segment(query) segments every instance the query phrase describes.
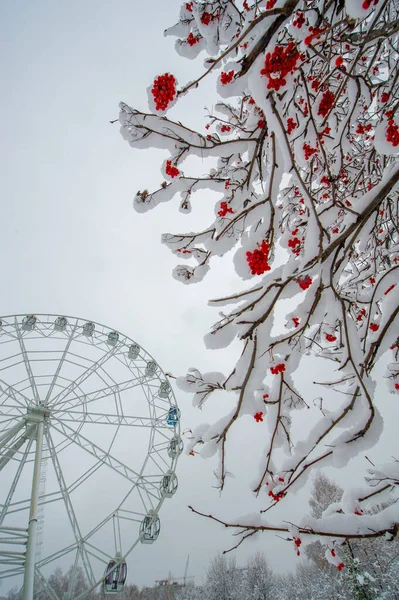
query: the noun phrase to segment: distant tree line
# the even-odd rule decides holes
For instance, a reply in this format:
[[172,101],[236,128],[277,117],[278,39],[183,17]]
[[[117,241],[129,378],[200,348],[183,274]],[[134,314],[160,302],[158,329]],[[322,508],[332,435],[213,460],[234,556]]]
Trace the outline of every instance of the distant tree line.
[[[282,575],[274,573],[263,554],[259,553],[252,557],[245,567],[238,567],[234,556],[219,555],[213,558],[208,566],[203,587],[192,584],[181,585],[173,581],[161,586],[140,588],[127,582],[122,593],[116,596],[116,600],[339,600],[399,600],[399,542],[397,538],[389,541],[377,537],[346,541],[340,548],[338,560],[325,560],[328,552],[335,554],[335,550],[328,550],[317,541],[306,546],[303,553],[305,560],[301,560],[297,567],[296,572]],[[333,510],[335,502],[341,501],[342,489],[319,472],[314,481],[311,505],[312,517],[320,518],[326,510]],[[62,600],[66,600],[71,578],[70,572],[57,567],[47,581],[53,592]],[[79,569],[75,579],[72,599],[88,588],[83,570]],[[0,596],[0,600],[19,600],[19,590],[13,589],[4,596]],[[90,592],[87,600],[107,600],[102,590]],[[34,600],[52,600],[49,593],[42,589],[36,592]],[[303,549],[296,546],[298,554]]]

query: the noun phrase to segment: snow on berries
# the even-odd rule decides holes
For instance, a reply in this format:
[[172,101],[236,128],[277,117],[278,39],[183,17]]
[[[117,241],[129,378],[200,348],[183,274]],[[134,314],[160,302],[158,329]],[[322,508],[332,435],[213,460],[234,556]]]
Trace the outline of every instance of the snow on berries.
[[154,101],[156,110],[162,111],[166,110],[169,104],[175,99],[176,95],[176,79],[172,74],[166,73],[165,74],[158,76],[154,81],[151,91]]
[[246,256],[247,262],[250,268],[252,275],[260,275],[267,271],[271,270],[268,260],[270,249],[269,244],[267,240],[263,240],[261,244],[258,244],[258,248],[251,252],[250,251],[246,252]]

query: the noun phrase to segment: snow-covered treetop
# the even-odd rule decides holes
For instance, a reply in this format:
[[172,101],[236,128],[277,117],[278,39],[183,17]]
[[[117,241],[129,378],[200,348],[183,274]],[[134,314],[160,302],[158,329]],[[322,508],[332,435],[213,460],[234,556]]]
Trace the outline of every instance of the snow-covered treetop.
[[[180,87],[172,73],[159,74],[149,90],[151,115],[121,104],[121,133],[133,148],[164,148],[168,154],[161,168],[166,181],[157,190],[138,193],[133,204],[139,213],[180,196],[180,210],[185,213],[205,189],[220,193],[208,226],[201,231],[163,235],[163,241],[184,264],[177,265],[172,276],[185,283],[199,282],[211,267],[213,256],[222,256],[235,247],[234,262],[237,274],[248,283],[234,295],[210,301],[214,307],[228,307],[206,338],[208,348],[222,348],[238,337],[244,344],[241,357],[229,374],[191,372],[177,384],[193,394],[197,405],[209,400],[216,389],[237,395],[233,410],[218,422],[197,428],[188,452],[209,455],[220,452],[219,485],[224,488],[229,443],[234,443],[234,430],[241,416],[251,414],[260,427],[267,427],[267,447],[257,449],[262,463],[253,491],[267,494],[271,503],[267,511],[294,491],[312,466],[347,465],[348,459],[373,444],[383,432],[383,423],[375,404],[373,369],[382,355],[387,362],[386,385],[399,398],[398,328],[399,264],[398,198],[399,182],[399,3],[395,0],[331,0],[193,1],[182,4],[178,23],[165,33],[177,37],[176,50],[182,57],[205,59],[203,75]],[[333,513],[316,522],[309,517],[298,525],[298,531],[344,536],[394,532],[399,519],[395,504],[375,515],[363,515],[361,506],[390,491],[399,481],[398,462],[373,469],[363,490],[345,494]],[[215,107],[202,134],[166,117],[166,111],[212,72],[218,72]],[[333,377],[317,384],[323,387],[317,403],[298,389],[293,376],[305,355],[314,356],[315,365],[327,365]],[[299,435],[291,425],[296,411],[303,408],[317,414],[317,422]],[[186,171],[183,164],[189,156],[214,158],[215,166],[207,173]],[[241,524],[248,533],[272,527],[270,522]],[[273,326],[276,315],[286,319],[277,334]],[[286,312],[286,299],[292,299],[290,312]]]

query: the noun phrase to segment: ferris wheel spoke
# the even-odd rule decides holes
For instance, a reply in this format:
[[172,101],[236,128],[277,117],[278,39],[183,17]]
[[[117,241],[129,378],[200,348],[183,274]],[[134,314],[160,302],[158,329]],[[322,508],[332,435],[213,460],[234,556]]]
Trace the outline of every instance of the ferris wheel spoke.
[[58,422],[59,427],[55,426],[53,419],[52,427],[68,439],[74,442],[83,449],[83,450],[127,479],[131,482],[135,482],[140,478],[139,474],[114,457],[107,451],[101,448],[79,433],[58,419],[54,419]]
[[56,395],[49,404],[53,405],[57,402],[59,402],[63,400],[86,380],[100,369],[115,353],[117,349],[117,346],[114,346],[97,361],[93,363],[78,376],[75,381],[71,383],[68,387],[63,390]]
[[105,425],[106,424],[118,426],[149,427],[147,428],[160,427],[164,427],[166,430],[171,428],[166,424],[160,423],[158,419],[154,418],[125,415],[97,413],[93,413],[69,410],[61,410],[54,413],[57,419],[63,422],[72,422],[76,423],[80,421],[85,423]]
[[67,342],[53,378],[44,401],[44,405],[48,404],[55,385],[59,376],[61,370],[64,364],[64,362],[67,356],[76,331],[78,324],[77,319],[75,325],[71,329]]
[[51,435],[48,430],[45,433],[46,439],[50,456],[64,503],[73,534],[77,544],[78,549],[81,548],[82,557],[82,561],[85,569],[86,575],[90,583],[94,583],[95,579],[94,574],[89,560],[84,547],[81,531],[77,519],[62,471]]
[[12,445],[8,447],[4,445],[0,453],[0,471],[5,467],[10,460],[12,460],[15,455],[25,443],[26,441],[30,439],[36,428],[36,425],[31,425],[22,433]]
[[26,423],[24,419],[20,419],[13,427],[9,428],[6,429],[0,436],[0,449],[10,443],[13,438],[24,428]]
[[39,403],[39,397],[35,381],[31,367],[27,353],[24,341],[18,322],[17,318],[15,318],[15,328],[17,335],[21,351],[22,356],[28,376],[33,395],[35,401],[38,406]]
[[57,411],[62,406],[66,405],[66,406],[70,405],[69,408],[74,408],[83,402],[86,404],[97,401],[122,392],[132,389],[141,385],[146,382],[147,378],[143,376],[134,380],[130,379],[121,383],[116,384],[105,387],[86,394],[77,395],[70,399],[65,399],[55,405],[53,410]]
[[27,405],[31,403],[31,400],[21,392],[11,385],[8,384],[0,378],[0,392],[5,395],[5,400],[2,402],[9,400],[10,398],[16,403],[25,409]]
[[77,547],[77,543],[74,543],[61,550],[58,551],[37,562],[36,566],[37,566],[38,569],[42,569],[44,567],[48,564],[53,562],[58,559],[71,553],[72,552],[76,551]]
[[28,442],[27,446],[19,464],[16,473],[12,482],[7,496],[3,505],[0,506],[1,510],[0,515],[0,526],[1,526],[7,513],[20,478],[22,473],[29,454],[31,448],[33,443],[33,437]]

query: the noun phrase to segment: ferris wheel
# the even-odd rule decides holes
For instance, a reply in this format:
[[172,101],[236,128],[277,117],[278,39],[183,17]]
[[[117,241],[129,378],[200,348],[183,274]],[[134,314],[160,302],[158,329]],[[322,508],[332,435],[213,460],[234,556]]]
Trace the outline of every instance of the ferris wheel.
[[[177,460],[183,449],[179,419],[180,415],[171,386],[161,368],[145,350],[126,336],[94,322],[65,316],[32,314],[2,317],[0,321],[0,580],[10,578],[12,583],[21,587],[23,600],[31,600],[38,590],[44,590],[50,600],[81,599],[101,584],[105,593],[113,594],[122,590],[127,574],[126,557],[138,543],[154,543],[160,532],[159,511],[162,503],[176,492],[178,484],[175,469]],[[57,565],[68,571],[68,589],[61,595],[52,587],[50,576]]]

